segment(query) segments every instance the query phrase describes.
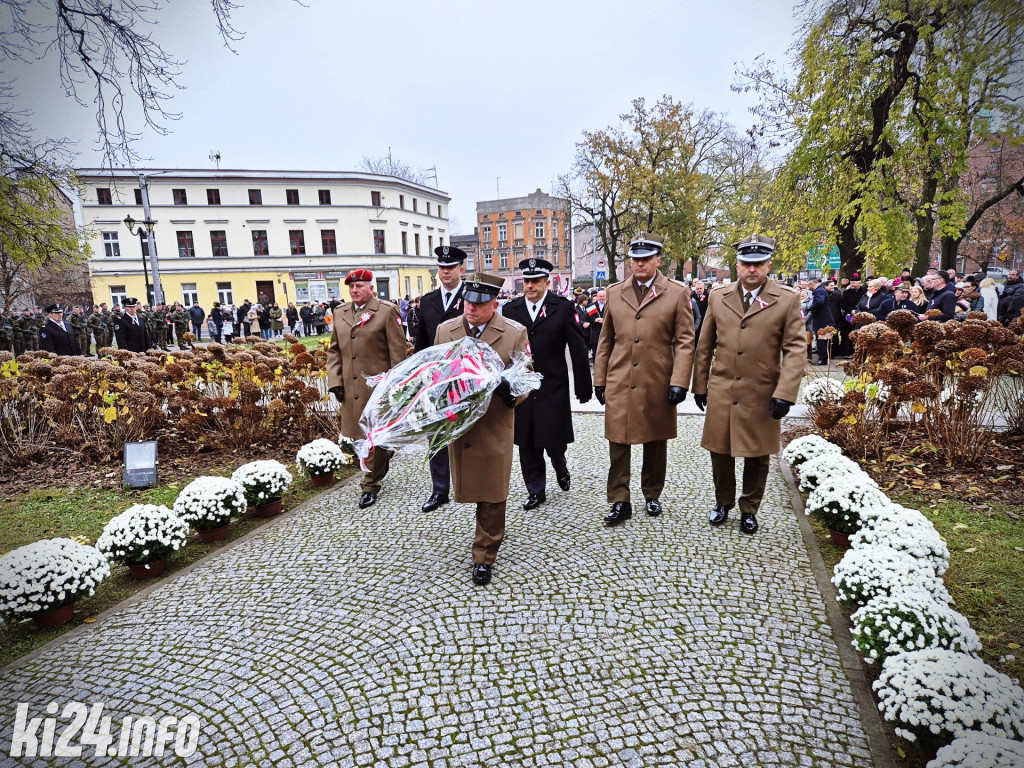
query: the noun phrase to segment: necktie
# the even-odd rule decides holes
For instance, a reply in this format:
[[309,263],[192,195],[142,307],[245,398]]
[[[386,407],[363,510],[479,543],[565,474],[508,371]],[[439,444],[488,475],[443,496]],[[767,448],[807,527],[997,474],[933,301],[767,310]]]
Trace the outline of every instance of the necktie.
[[748,291],[744,293],[743,300],[743,304],[744,312],[748,311],[753,299],[752,294]]
[[538,313],[538,304],[530,304],[530,311],[532,320],[536,321]]
[[473,327],[473,336],[474,338],[478,338],[481,336],[483,329],[482,327]]
[[638,283],[634,283],[634,289],[638,304],[642,302],[648,290],[648,286]]
[[445,292],[444,297],[444,306],[446,312],[451,304],[451,292]]

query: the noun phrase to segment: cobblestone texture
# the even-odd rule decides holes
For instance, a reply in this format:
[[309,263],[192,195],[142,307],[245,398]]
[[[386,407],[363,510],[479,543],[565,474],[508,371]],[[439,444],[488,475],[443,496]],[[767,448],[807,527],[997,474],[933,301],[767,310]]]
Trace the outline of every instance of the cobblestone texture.
[[[357,485],[334,488],[301,514],[283,520],[0,679],[0,764],[279,766],[684,766],[702,768],[733,766],[872,766],[866,741],[779,470],[774,465],[754,538],[740,534],[735,520],[714,531],[705,522],[712,499],[709,459],[699,445],[701,417],[680,416],[680,438],[670,443],[670,474],[660,519],[640,514],[617,529],[602,526],[607,451],[600,415],[577,413],[577,443],[569,448],[574,490],[563,494],[549,471],[548,503],[532,513],[518,509],[526,495],[515,463],[507,532],[490,587],[474,588],[470,581],[473,507],[451,504],[427,516],[418,510],[430,487],[420,456],[398,456],[376,507],[356,510]],[[53,701],[103,702],[116,725],[124,715],[198,715],[204,723],[199,751],[190,758],[110,758],[13,760],[8,755],[16,702],[27,702],[36,717]],[[634,451],[634,503],[639,504],[639,450]]]

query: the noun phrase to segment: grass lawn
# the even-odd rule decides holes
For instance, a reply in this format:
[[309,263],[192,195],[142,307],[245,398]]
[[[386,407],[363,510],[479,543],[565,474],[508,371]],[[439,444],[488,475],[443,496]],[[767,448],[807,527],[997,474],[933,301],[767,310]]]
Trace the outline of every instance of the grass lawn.
[[[145,490],[101,488],[85,486],[77,488],[42,488],[0,500],[0,555],[20,546],[45,538],[68,537],[94,544],[107,521],[137,502],[172,506],[179,492],[190,480],[170,480]],[[51,629],[37,629],[30,620],[0,625],[0,667],[35,649],[124,600],[268,521],[245,513],[240,520],[231,523],[227,540],[206,544],[202,543],[194,531],[185,547],[168,560],[163,576],[143,581],[134,580],[125,565],[111,565],[111,577],[102,583],[93,597],[76,604],[74,619],[67,626]],[[326,489],[314,487],[309,479],[290,466],[295,478],[291,487],[282,497],[285,512]],[[205,469],[199,474],[229,475],[235,466]],[[351,464],[335,475],[339,480],[351,475],[357,470]]]

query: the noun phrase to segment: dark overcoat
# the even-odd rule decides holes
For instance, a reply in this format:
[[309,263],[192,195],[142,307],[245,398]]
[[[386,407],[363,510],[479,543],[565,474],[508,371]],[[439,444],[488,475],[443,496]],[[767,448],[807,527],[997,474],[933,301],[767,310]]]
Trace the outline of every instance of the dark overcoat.
[[331,341],[327,353],[328,387],[342,386],[345,390],[344,401],[340,404],[343,436],[353,440],[366,438],[358,422],[374,388],[368,385],[365,377],[382,373],[407,358],[407,344],[398,307],[372,296],[361,311],[356,312],[353,303],[339,305],[334,311]]
[[[508,498],[513,457],[514,409],[508,407],[499,397],[492,397],[486,412],[469,431],[449,445],[449,454],[455,500],[460,503],[501,502]],[[522,325],[495,312],[479,339],[497,352],[507,368],[514,354],[527,352],[527,331]],[[466,337],[466,323],[460,318],[444,322],[437,330],[434,343],[446,343]],[[525,400],[525,395],[517,398],[517,404]]]
[[769,409],[771,399],[775,397],[795,404],[806,364],[806,332],[798,292],[769,280],[745,315],[743,310],[739,282],[712,291],[697,348],[693,374],[693,394],[708,394],[702,444],[707,451],[738,457],[758,457],[776,453],[780,447],[781,420],[772,418]]
[[813,291],[811,307],[812,326],[812,330],[816,332],[821,329],[829,326],[836,327],[835,319],[832,314],[830,297],[829,293],[823,284],[819,284]]
[[135,315],[139,323],[133,323],[130,315],[126,313],[113,320],[115,337],[119,348],[137,352],[146,352],[150,345],[144,317],[140,314]]
[[638,444],[675,438],[677,434],[676,407],[667,402],[669,386],[689,387],[694,358],[694,324],[689,288],[668,278],[659,272],[642,303],[638,305],[631,278],[607,288],[606,313],[595,358],[594,385],[606,387],[605,436],[611,443]]
[[67,332],[51,319],[47,318],[46,322],[41,329],[39,334],[40,340],[40,350],[49,352],[59,355],[65,355],[69,356],[80,355],[81,351],[75,333],[66,322]]
[[543,302],[536,323],[531,320],[525,297],[519,297],[508,302],[502,308],[502,314],[526,327],[534,370],[543,375],[540,389],[530,393],[524,402],[515,409],[515,445],[535,448],[556,448],[574,441],[566,348],[572,362],[575,393],[578,399],[584,399],[592,393],[592,387],[588,351],[573,303],[548,291]]
[[414,338],[414,349],[418,352],[434,344],[437,328],[445,321],[459,317],[463,314],[463,303],[464,283],[461,283],[447,312],[445,311],[441,288],[428,292],[421,297],[420,304],[420,315]]

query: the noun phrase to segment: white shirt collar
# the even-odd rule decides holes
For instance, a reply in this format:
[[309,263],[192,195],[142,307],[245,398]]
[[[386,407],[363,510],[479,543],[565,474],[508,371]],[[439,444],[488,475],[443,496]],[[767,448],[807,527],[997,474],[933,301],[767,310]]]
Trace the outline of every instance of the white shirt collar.
[[[456,287],[450,290],[442,285],[441,290],[442,302],[446,310],[448,309],[452,301],[454,301],[456,296],[461,289],[464,281],[460,280]],[[450,293],[450,300],[446,302],[445,297]]]
[[650,280],[643,282],[637,281],[638,284],[644,287],[649,289],[655,280],[656,276],[652,276]]
[[[763,283],[762,285],[755,289],[749,291],[752,301],[759,295],[761,291],[767,283]],[[741,299],[744,294],[748,292],[747,289],[740,284],[741,294]]]
[[[527,304],[531,307],[540,307],[544,302],[546,298],[548,292],[546,289],[545,291],[537,302],[530,302],[527,298]],[[534,311],[531,309],[531,313]]]

